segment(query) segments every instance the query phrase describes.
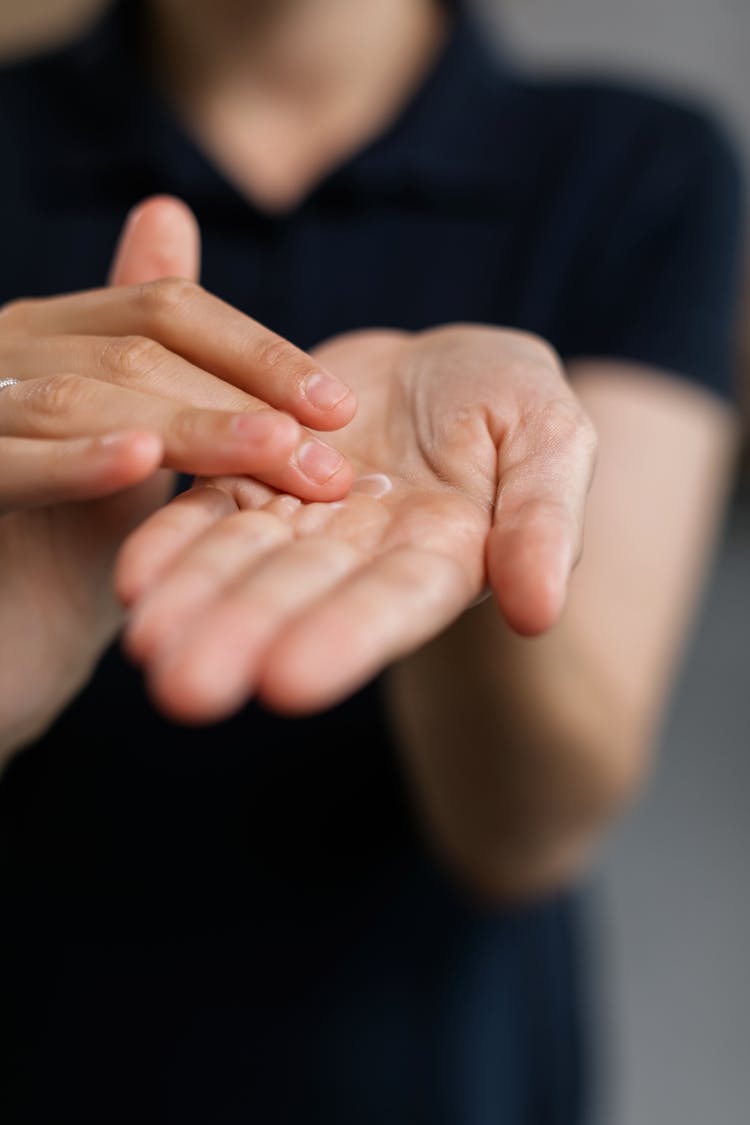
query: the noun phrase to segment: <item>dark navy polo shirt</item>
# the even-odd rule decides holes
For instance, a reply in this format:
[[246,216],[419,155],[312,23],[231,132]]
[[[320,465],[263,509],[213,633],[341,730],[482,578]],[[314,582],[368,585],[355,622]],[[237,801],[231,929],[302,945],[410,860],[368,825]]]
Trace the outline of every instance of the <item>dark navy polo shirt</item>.
[[[208,730],[178,728],[151,710],[138,676],[113,648],[89,686],[38,743],[14,759],[0,786],[0,1115],[5,1123],[168,1123],[300,1125],[580,1125],[585,1097],[577,910],[571,894],[521,909],[481,906],[442,869],[416,828],[378,680],[339,707],[309,720],[283,720],[255,706]],[[660,367],[726,396],[732,387],[729,342],[740,247],[740,182],[731,148],[708,116],[663,98],[596,81],[537,80],[493,55],[468,17],[459,13],[451,40],[418,94],[380,137],[329,175],[295,208],[274,216],[248,203],[184,133],[139,68],[136,8],[126,4],[73,47],[0,71],[0,299],[78,290],[102,284],[127,209],[150,192],[175,192],[195,208],[204,234],[204,285],[306,348],[341,330],[378,325],[415,330],[457,320],[515,326],[545,335],[563,355],[624,357]]]

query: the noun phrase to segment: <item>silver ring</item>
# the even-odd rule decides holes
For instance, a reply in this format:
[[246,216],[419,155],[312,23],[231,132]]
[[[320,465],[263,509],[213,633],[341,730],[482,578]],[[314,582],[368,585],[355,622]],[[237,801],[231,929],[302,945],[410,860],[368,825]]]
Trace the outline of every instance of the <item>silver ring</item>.
[[10,378],[6,378],[0,379],[0,390],[10,386],[18,384],[21,381],[17,379],[9,377]]

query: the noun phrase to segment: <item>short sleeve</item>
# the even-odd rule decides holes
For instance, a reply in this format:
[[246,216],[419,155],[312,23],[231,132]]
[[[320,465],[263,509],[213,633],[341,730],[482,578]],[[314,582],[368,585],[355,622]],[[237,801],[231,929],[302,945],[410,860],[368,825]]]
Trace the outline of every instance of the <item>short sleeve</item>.
[[[584,247],[571,290],[567,332],[561,350],[566,359],[588,356],[620,358],[662,368],[698,382],[726,398],[735,394],[735,333],[741,283],[744,242],[744,181],[739,161],[731,142],[708,115],[655,102],[638,131],[632,131],[628,160],[618,166],[628,171],[609,184],[594,238]],[[616,113],[611,124],[620,125]]]

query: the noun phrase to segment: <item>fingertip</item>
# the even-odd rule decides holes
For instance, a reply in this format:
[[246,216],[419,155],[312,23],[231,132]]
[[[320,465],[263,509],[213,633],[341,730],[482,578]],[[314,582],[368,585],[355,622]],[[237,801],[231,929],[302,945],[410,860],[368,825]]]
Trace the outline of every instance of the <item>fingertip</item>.
[[342,638],[330,632],[321,646],[321,635],[304,629],[301,634],[298,630],[282,635],[267,653],[258,675],[257,694],[262,703],[275,712],[290,718],[307,716],[331,708],[359,685],[355,680],[343,682],[341,675],[332,680],[330,654],[340,648]]
[[561,594],[558,586],[538,584],[533,588],[524,589],[518,586],[511,591],[493,589],[499,609],[510,628],[520,636],[530,638],[538,637],[550,631],[558,622],[562,613],[565,597]]
[[566,601],[570,572],[569,551],[559,546],[530,542],[522,543],[500,542],[491,537],[488,567],[489,583],[500,611],[510,628],[519,635],[531,638],[542,635],[554,627],[562,615]]
[[[156,564],[153,554],[149,556],[139,534],[139,528],[135,533],[125,540],[115,561],[113,577],[113,587],[116,596],[124,608],[130,609],[143,597],[152,579]],[[127,626],[122,640],[127,641],[128,632]],[[126,645],[127,650],[130,654],[130,648]]]
[[309,502],[331,502],[344,499],[350,492],[355,479],[354,469],[350,462],[338,451],[324,443],[315,440],[306,442],[297,450],[278,483],[284,491]]
[[258,688],[258,698],[266,708],[283,717],[290,718],[303,718],[324,709],[324,704],[319,702],[319,695],[313,690],[308,690],[298,682],[292,684],[287,676],[278,677],[271,671],[261,679]]
[[345,459],[340,469],[331,480],[327,483],[327,490],[324,498],[327,503],[344,499],[350,492],[355,481],[356,475],[353,467],[349,461]]
[[219,662],[213,668],[204,660],[190,661],[177,652],[168,655],[148,668],[146,674],[146,682],[149,695],[157,708],[170,719],[187,725],[200,726],[222,721],[238,710],[252,694],[243,683],[239,685],[227,675]]
[[82,452],[86,462],[97,480],[99,488],[104,490],[104,494],[115,492],[140,484],[159,470],[163,457],[163,443],[158,435],[147,431],[108,433],[84,442]]
[[[153,550],[148,552],[137,531],[135,535],[123,544],[115,564],[113,580],[115,594],[124,608],[131,609],[139,603],[146,595],[158,574],[162,556]],[[128,651],[136,658],[138,653],[128,646]],[[122,639],[129,637],[127,626]]]
[[164,600],[160,598],[158,588],[152,598],[142,586],[138,597],[131,602],[133,609],[123,631],[121,640],[124,649],[132,662],[144,665],[155,665],[161,653],[169,652],[175,645],[179,630],[174,628],[174,615],[169,613],[169,604],[165,608]]
[[350,423],[356,415],[358,404],[357,396],[353,390],[348,389],[348,393],[329,415],[322,419],[328,424],[319,426],[322,429],[339,429]]
[[286,718],[303,718],[331,709],[359,688],[359,681],[331,684],[323,684],[318,676],[291,673],[289,669],[282,669],[277,662],[273,662],[260,679],[257,688],[257,697],[265,707]]
[[321,370],[310,377],[304,387],[303,409],[306,423],[319,430],[329,431],[338,429],[349,423],[355,415],[357,407],[356,395],[348,385],[325,371]]
[[127,215],[116,249],[109,277],[110,284],[117,285],[143,284],[166,276],[176,276],[194,280],[198,278],[200,270],[200,230],[195,215],[186,203],[177,197],[169,195],[154,195],[140,202]]
[[[137,609],[131,615],[122,632],[120,640],[122,649],[124,653],[133,664],[141,664],[145,662],[155,649],[151,630],[148,623]],[[120,600],[130,608],[136,605],[140,599],[126,582],[121,592],[118,588],[118,595],[122,593]]]
[[[130,545],[126,542],[121,549],[115,564],[113,578],[113,586],[115,595],[122,606],[127,609],[131,608],[137,601],[143,592],[144,588],[144,582],[138,572],[137,566],[134,566]],[[124,650],[127,654],[135,659],[135,655],[131,650],[127,642],[128,635],[127,628],[122,637]]]

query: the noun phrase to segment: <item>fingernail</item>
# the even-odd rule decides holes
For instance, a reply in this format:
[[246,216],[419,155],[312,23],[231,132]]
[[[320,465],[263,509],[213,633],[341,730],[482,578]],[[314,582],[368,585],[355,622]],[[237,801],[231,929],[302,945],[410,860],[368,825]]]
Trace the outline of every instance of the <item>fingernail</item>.
[[330,447],[313,439],[306,442],[301,446],[297,454],[297,463],[304,474],[315,483],[324,484],[343,466],[344,459],[342,455]]
[[305,386],[305,397],[316,408],[322,410],[331,410],[346,398],[351,391],[345,384],[329,374],[320,372],[309,377]]

